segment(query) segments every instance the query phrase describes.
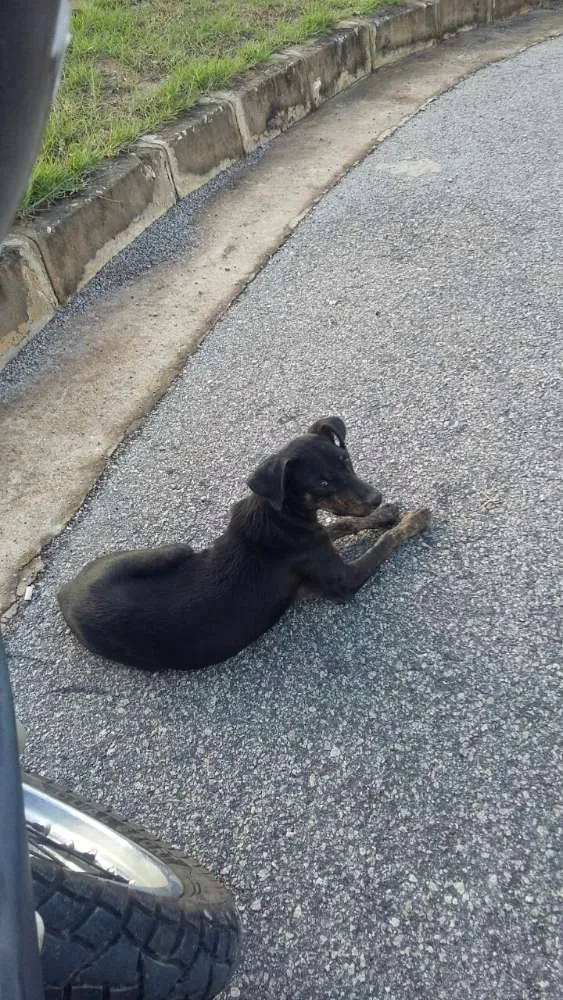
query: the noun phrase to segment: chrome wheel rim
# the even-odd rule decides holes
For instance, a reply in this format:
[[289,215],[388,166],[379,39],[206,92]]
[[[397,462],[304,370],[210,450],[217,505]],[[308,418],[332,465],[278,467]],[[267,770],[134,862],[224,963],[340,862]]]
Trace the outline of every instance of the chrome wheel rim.
[[23,782],[24,804],[30,856],[54,861],[73,871],[126,884],[137,890],[162,896],[181,897],[183,890],[180,880],[163,861],[126,837],[71,805],[54,797],[36,785],[26,777]]

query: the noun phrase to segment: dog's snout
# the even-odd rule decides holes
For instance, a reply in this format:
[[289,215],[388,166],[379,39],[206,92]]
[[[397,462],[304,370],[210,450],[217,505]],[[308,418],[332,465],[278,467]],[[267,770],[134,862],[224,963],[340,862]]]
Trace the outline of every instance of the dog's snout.
[[366,491],[365,501],[372,507],[375,508],[381,505],[383,497],[381,493],[375,489],[368,487]]

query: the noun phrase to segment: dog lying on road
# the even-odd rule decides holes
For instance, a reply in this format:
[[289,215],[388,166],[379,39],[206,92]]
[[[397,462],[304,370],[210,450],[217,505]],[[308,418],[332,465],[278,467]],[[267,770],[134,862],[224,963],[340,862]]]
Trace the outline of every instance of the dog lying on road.
[[[400,516],[396,505],[381,503],[382,495],[355,475],[345,443],[346,427],[339,417],[331,417],[316,422],[309,431],[260,464],[247,482],[252,495],[235,504],[227,531],[209,548],[197,553],[185,543],[160,548],[113,553],[94,560],[59,591],[58,600],[67,624],[87,648],[112,660],[150,670],[197,668],[223,661],[247,646],[279,620],[303,584],[332,599],[343,600],[354,594],[401,543],[426,529],[431,515],[425,508]],[[371,529],[380,530],[378,539],[364,555],[352,562],[345,562],[332,544],[335,539]],[[327,528],[318,523],[317,510],[330,511],[339,518]]]

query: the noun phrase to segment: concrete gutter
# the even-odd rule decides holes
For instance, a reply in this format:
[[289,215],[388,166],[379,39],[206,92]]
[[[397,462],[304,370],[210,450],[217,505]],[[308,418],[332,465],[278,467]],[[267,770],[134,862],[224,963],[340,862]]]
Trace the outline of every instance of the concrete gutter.
[[184,119],[138,141],[129,153],[106,164],[91,178],[86,194],[61,202],[28,223],[19,224],[0,256],[0,368],[6,363],[49,319],[113,257],[180,199],[194,191],[262,143],[271,139],[317,109],[321,104],[378,69],[461,30],[496,21],[541,5],[537,0],[422,0],[405,6],[397,6],[371,17],[344,22],[331,37],[292,48],[271,58],[262,68],[246,73],[234,81],[232,88],[201,101]]

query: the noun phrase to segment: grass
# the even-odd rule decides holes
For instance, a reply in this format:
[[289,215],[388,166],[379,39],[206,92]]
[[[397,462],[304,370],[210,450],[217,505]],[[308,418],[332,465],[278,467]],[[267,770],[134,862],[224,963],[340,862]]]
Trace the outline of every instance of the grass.
[[368,13],[382,4],[380,0],[196,0],[74,0],[72,20],[72,36],[60,88],[21,211],[26,215],[64,196],[80,191],[89,172],[107,158],[126,148],[136,137],[177,116],[194,104],[202,94],[227,84],[234,74],[266,60],[274,51],[330,30],[343,17]]

